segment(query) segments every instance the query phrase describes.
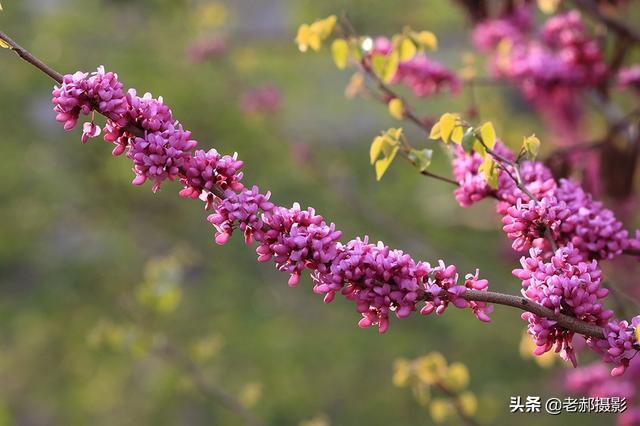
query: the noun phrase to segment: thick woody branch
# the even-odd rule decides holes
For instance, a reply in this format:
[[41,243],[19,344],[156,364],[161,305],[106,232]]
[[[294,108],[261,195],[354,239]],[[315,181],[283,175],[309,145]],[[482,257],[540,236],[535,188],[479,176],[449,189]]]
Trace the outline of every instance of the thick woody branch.
[[600,339],[604,338],[604,332],[602,327],[586,323],[575,318],[561,313],[556,313],[552,310],[523,297],[488,291],[481,291],[468,289],[462,295],[463,298],[470,301],[479,301],[514,307],[557,322],[559,326],[583,335]]

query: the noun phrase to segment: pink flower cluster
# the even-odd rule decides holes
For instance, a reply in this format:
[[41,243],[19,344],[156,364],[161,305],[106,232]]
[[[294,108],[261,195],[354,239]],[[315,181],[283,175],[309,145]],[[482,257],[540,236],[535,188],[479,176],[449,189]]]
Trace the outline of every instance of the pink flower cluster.
[[215,239],[218,244],[224,244],[228,241],[236,227],[240,229],[244,234],[246,243],[251,244],[255,238],[260,242],[264,236],[263,229],[264,223],[262,217],[262,212],[270,213],[275,207],[269,200],[271,193],[261,194],[257,186],[253,186],[251,190],[245,190],[238,193],[228,190],[225,194],[225,199],[220,201],[215,209],[215,213],[208,216],[208,221],[214,225],[217,231]]
[[419,313],[426,315],[434,311],[439,315],[443,313],[450,303],[459,308],[471,308],[478,319],[488,322],[491,307],[482,302],[468,301],[462,297],[466,289],[487,290],[488,282],[473,275],[468,275],[463,285],[458,284],[458,275],[455,266],[446,266],[441,260],[437,267],[433,268],[427,263],[414,261],[409,255],[399,250],[393,250],[381,243],[371,244],[365,236],[365,240],[355,239],[344,245],[339,245],[337,255],[326,272],[318,271],[313,274],[314,292],[325,295],[325,302],[330,302],[339,291],[355,303],[363,318],[359,323],[360,327],[378,326],[381,333],[387,329],[389,313],[393,312],[399,318],[405,317],[418,309],[417,305],[420,300],[426,301]]
[[213,193],[214,189],[217,188],[223,191],[231,190],[235,192],[241,191],[245,186],[240,182],[244,173],[240,172],[243,166],[243,162],[237,158],[237,153],[232,156],[226,155],[222,156],[214,148],[208,151],[200,150],[196,150],[193,156],[189,158],[189,162],[185,166],[185,171],[181,181],[185,187],[180,193],[181,196],[192,198],[205,198],[207,203],[205,207],[208,210],[213,204],[215,197]]
[[247,91],[243,96],[240,103],[240,105],[243,111],[248,114],[268,114],[276,112],[282,107],[282,95],[279,89],[273,85],[266,85]]
[[609,71],[604,59],[603,50],[596,38],[591,36],[582,21],[580,13],[574,10],[549,18],[539,32],[532,31],[533,9],[530,4],[512,10],[512,14],[495,19],[489,19],[479,23],[474,29],[473,38],[476,47],[490,55],[489,70],[494,77],[507,80],[516,85],[538,110],[543,118],[558,136],[558,142],[566,145],[575,143],[580,136],[576,124],[582,116],[583,108],[579,98],[583,90],[596,88],[607,82]]
[[604,207],[602,202],[594,201],[592,196],[575,183],[566,179],[561,179],[558,187],[554,194],[558,201],[565,203],[570,213],[562,223],[559,229],[560,233],[559,240],[560,244],[572,243],[586,259],[611,259],[621,254],[629,245],[628,232],[623,228],[623,224],[617,219],[612,211]]
[[[475,28],[473,37],[477,47],[494,55],[492,63],[494,75],[515,81],[520,86],[526,95],[532,98],[541,97],[545,99],[557,89],[594,87],[602,83],[606,78],[608,73],[601,48],[597,41],[589,35],[579,13],[576,10],[552,17],[545,23],[540,34],[526,34],[531,25],[522,26],[517,23],[530,19],[524,16],[531,12],[526,7],[518,10],[515,15],[481,23]],[[507,52],[497,49],[501,42],[507,42],[510,46]]]
[[[228,188],[238,191],[244,187],[240,184],[242,163],[235,157],[221,156],[214,150],[208,152],[200,151],[192,152],[198,143],[191,138],[191,133],[175,120],[169,107],[164,104],[162,97],[155,99],[149,92],[140,97],[133,88],[125,94],[116,74],[107,71],[102,66],[91,75],[81,72],[64,76],[62,84],[53,91],[54,111],[58,113],[57,120],[65,123],[65,130],[71,130],[75,125],[81,113],[87,115],[92,111],[98,111],[108,118],[103,139],[114,144],[113,155],[119,155],[127,151],[127,157],[133,161],[134,184],[139,185],[150,179],[153,183],[152,190],[157,191],[163,181],[179,179],[186,186],[181,195],[196,198],[206,194],[208,206],[213,202],[212,190],[215,185],[222,191]],[[101,130],[92,122],[84,124],[83,142],[99,134]]]
[[533,15],[529,7],[518,7],[513,10],[513,12],[494,19],[489,19],[479,22],[475,27],[472,36],[473,42],[481,51],[490,52],[494,50],[502,40],[509,40],[520,43],[525,41],[525,34],[531,31],[533,24]]
[[637,426],[640,422],[640,401],[636,398],[640,397],[640,391],[637,385],[640,381],[640,357],[637,357],[630,361],[629,365],[625,372],[624,376],[618,376],[612,377],[606,367],[600,363],[593,363],[584,367],[579,368],[568,373],[565,381],[567,390],[575,394],[582,395],[587,395],[591,397],[614,397],[625,398],[627,403],[627,409],[622,413],[618,415],[617,422],[618,426]]
[[[628,233],[612,211],[606,208],[578,185],[568,179],[561,179],[557,185],[548,168],[538,161],[523,161],[520,166],[520,173],[525,187],[538,201],[532,200],[518,188],[513,179],[503,170],[499,171],[498,189],[494,190],[490,188],[478,169],[483,160],[478,153],[466,153],[458,146],[453,162],[453,173],[460,186],[455,191],[455,196],[461,206],[466,207],[490,195],[498,199],[497,210],[502,217],[504,230],[513,242],[513,249],[521,252],[535,246],[549,252],[550,246],[544,239],[545,229],[549,230],[559,246],[564,246],[570,243],[581,253],[584,259],[611,259],[619,255],[631,244]],[[508,159],[513,159],[513,154],[500,142],[495,148],[497,153]],[[513,177],[514,173],[512,166],[507,166]]]
[[322,216],[315,213],[314,209],[301,210],[299,204],[295,203],[292,208],[276,207],[264,216],[265,228],[263,237],[259,240],[256,251],[259,256],[257,261],[264,262],[273,259],[278,270],[290,273],[289,286],[295,286],[298,282],[301,274],[306,268],[313,271],[324,272],[328,270],[332,261],[337,256],[338,244],[342,232],[337,230],[334,223],[326,224]]
[[[427,97],[447,90],[453,93],[458,93],[462,84],[455,73],[448,69],[443,65],[433,60],[423,53],[418,53],[412,58],[406,61],[401,61],[398,66],[396,73],[392,79],[390,84],[402,84],[411,89],[414,94],[419,97]],[[374,41],[373,50],[369,53],[372,55],[378,54],[387,55],[392,51],[392,43],[387,37],[377,37]]]
[[227,43],[224,38],[214,36],[206,39],[203,39],[192,44],[187,51],[189,57],[192,61],[197,63],[218,58],[226,54],[228,49]]
[[543,198],[538,202],[531,200],[526,202],[519,198],[514,205],[509,207],[502,219],[503,229],[509,239],[513,240],[512,248],[518,252],[525,252],[533,246],[547,252],[551,247],[547,237],[557,240],[561,224],[571,213],[562,202],[558,202],[553,196]]
[[[488,185],[484,176],[478,171],[483,159],[477,152],[467,153],[460,147],[456,147],[454,151],[453,166],[453,174],[459,185],[454,192],[456,200],[463,207],[467,207],[489,196],[495,197],[498,201],[496,208],[499,214],[505,215],[509,207],[515,205],[518,199],[528,200],[527,196],[519,189],[511,177],[503,170],[498,170],[498,188],[494,190]],[[520,173],[525,186],[530,193],[538,198],[553,194],[556,188],[556,183],[549,169],[539,162],[531,161],[523,161],[520,166]],[[514,161],[514,153],[499,140],[494,147],[494,151],[503,158]],[[513,176],[513,169],[508,165],[507,167]]]
[[[57,114],[56,120],[63,123],[66,131],[72,130],[77,124],[80,114],[87,115],[96,108],[109,118],[116,119],[126,112],[126,102],[122,84],[117,80],[117,75],[111,72],[105,72],[104,66],[100,66],[97,70],[90,75],[79,71],[72,75],[65,75],[61,85],[55,87],[52,93],[52,101],[54,105],[54,110]],[[91,121],[83,125],[82,143],[84,143],[91,137],[95,137],[100,133],[100,129]]]
[[604,361],[616,365],[611,374],[614,376],[622,375],[628,367],[632,359],[637,356],[640,350],[640,343],[636,338],[635,329],[640,327],[640,314],[630,321],[622,320],[613,320],[608,322],[605,326],[605,339],[588,339],[587,344],[594,350],[602,354]]
[[[457,146],[453,163],[454,174],[460,185],[454,193],[461,206],[467,206],[490,195],[498,199],[497,210],[502,215],[503,229],[513,242],[512,246],[515,251],[529,251],[531,256],[521,259],[522,269],[514,269],[513,274],[523,281],[523,296],[553,310],[605,328],[608,338],[603,340],[590,339],[592,348],[603,354],[604,361],[615,364],[613,374],[620,374],[624,369],[625,364],[638,349],[633,333],[640,317],[630,325],[625,321],[609,321],[613,315],[611,311],[603,309],[601,301],[609,292],[600,286],[602,274],[595,260],[612,259],[628,247],[640,247],[639,239],[630,240],[621,222],[615,218],[614,214],[572,181],[561,179],[557,185],[550,172],[542,163],[535,161],[521,162],[520,174],[525,187],[537,200],[532,200],[518,188],[512,177],[500,170],[497,189],[490,188],[478,169],[483,160],[478,153],[466,153]],[[557,325],[555,321],[526,312],[521,317],[529,323],[528,330],[538,347],[535,353],[539,355],[554,348],[563,358],[576,364],[573,342],[574,333]],[[512,162],[513,155],[499,142],[494,149],[498,154]],[[549,237],[561,248],[552,253]],[[512,166],[508,166],[513,177],[514,173]]]
[[428,314],[434,311],[441,315],[450,303],[459,308],[470,308],[479,320],[488,321],[492,307],[483,302],[467,301],[462,296],[466,289],[486,290],[489,283],[476,275],[467,275],[464,285],[459,285],[455,266],[447,266],[441,262],[438,267],[433,268],[427,263],[414,261],[410,256],[399,250],[393,250],[381,243],[371,245],[366,238],[353,240],[344,245],[339,242],[342,233],[332,223],[328,224],[313,209],[301,210],[297,203],[291,208],[275,206],[268,200],[269,194],[261,195],[257,187],[237,193],[228,190],[226,197],[215,205],[215,213],[210,215],[208,219],[216,228],[216,243],[225,244],[235,228],[242,230],[247,244],[255,240],[258,244],[256,251],[260,262],[274,261],[278,270],[290,273],[289,286],[296,286],[304,269],[312,271],[315,292],[324,295],[327,303],[333,300],[338,291],[355,303],[363,318],[359,323],[362,328],[377,324],[381,333],[388,328],[390,312],[394,312],[399,319],[417,310],[418,301],[426,301],[420,313]]
[[[599,286],[603,275],[596,262],[583,262],[580,252],[570,244],[565,247],[558,249],[548,261],[543,260],[541,249],[531,248],[530,256],[521,258],[522,269],[514,269],[513,275],[522,280],[523,288],[522,292],[525,297],[552,310],[557,314],[562,313],[579,319],[590,324],[603,325],[613,316],[613,312],[602,307],[601,300],[608,295],[608,290]],[[538,347],[534,353],[539,356],[555,347],[562,357],[576,365],[575,353],[572,342],[574,333],[559,326],[555,322],[526,311],[521,317],[529,323],[528,331]]]
[[634,65],[629,67],[623,68],[618,72],[617,81],[618,87],[621,89],[631,88],[640,93],[640,65]]

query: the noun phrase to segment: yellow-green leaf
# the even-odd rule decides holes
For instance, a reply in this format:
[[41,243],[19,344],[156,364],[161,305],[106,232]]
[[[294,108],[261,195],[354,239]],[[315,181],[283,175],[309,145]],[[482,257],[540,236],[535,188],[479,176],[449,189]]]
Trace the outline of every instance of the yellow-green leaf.
[[402,134],[403,130],[402,128],[389,128],[386,133],[392,138],[393,138],[394,142],[397,143]]
[[483,173],[485,180],[490,187],[494,189],[498,189],[498,172],[496,164],[491,156],[487,156],[479,168],[479,172]]
[[467,367],[463,364],[458,362],[454,362],[449,366],[445,375],[445,380],[449,388],[454,391],[459,391],[467,387],[469,380],[469,373]]
[[399,50],[399,57],[400,61],[407,61],[413,58],[417,52],[417,49],[413,41],[409,38],[403,38],[400,43]]
[[484,159],[487,154],[487,152],[484,146],[476,139],[473,146],[473,149]]
[[321,23],[320,35],[321,39],[324,39],[328,37],[333,31],[337,22],[337,17],[334,15],[330,15],[330,16],[320,21]]
[[551,14],[555,13],[557,9],[560,2],[560,0],[537,0],[537,4],[539,9],[544,13],[547,14]]
[[394,50],[388,57],[384,69],[383,80],[388,83],[392,80],[396,73],[399,63],[399,53]]
[[298,45],[299,50],[302,52],[307,52],[309,45],[310,31],[310,27],[306,24],[302,24],[298,29],[295,41]]
[[434,124],[430,132],[429,138],[433,140],[437,140],[441,138],[441,126],[439,122],[438,122]]
[[450,137],[451,141],[455,142],[455,143],[460,145],[464,136],[464,131],[462,126],[458,125],[456,125],[453,130]]
[[376,180],[380,180],[394,159],[396,155],[399,148],[398,146],[395,146],[389,155],[383,158],[376,161],[375,166],[376,176]]
[[5,41],[0,39],[0,48],[2,48],[9,49],[10,47]]
[[496,140],[496,135],[495,130],[491,122],[487,122],[480,128],[480,133],[482,140],[487,147],[491,149],[495,146]]
[[346,67],[349,50],[349,46],[346,40],[342,39],[337,39],[332,42],[331,49],[333,59],[338,69],[343,69]]
[[540,143],[539,139],[534,135],[524,138],[523,144],[523,148],[526,154],[528,159],[533,160],[537,155],[539,151]]
[[475,396],[472,392],[466,392],[461,393],[458,398],[461,406],[465,413],[469,416],[474,416],[477,411],[478,402]]
[[378,55],[373,55],[372,60],[372,68],[375,74],[381,77],[382,77],[384,72],[386,62],[386,58],[384,55],[376,54]]
[[390,101],[389,100],[388,106],[389,112],[391,116],[399,120],[403,119],[404,113],[404,106],[402,101],[398,98],[395,98]]
[[381,136],[377,136],[374,140],[371,145],[370,150],[370,162],[372,166],[376,160],[379,156],[381,152],[382,148],[382,146],[384,143],[384,138]]
[[428,49],[433,50],[437,50],[437,38],[433,32],[427,31],[422,31],[418,33],[414,33],[414,37],[419,44]]
[[387,134],[383,135],[383,141],[384,141],[381,147],[383,157],[388,157],[392,156],[394,151],[397,147],[398,143],[397,139],[394,139],[391,135]]
[[410,377],[411,371],[410,365],[409,361],[403,358],[399,358],[394,361],[394,371],[392,381],[395,386],[400,387],[406,385]]
[[454,416],[454,408],[451,402],[445,399],[441,398],[434,398],[429,406],[430,410],[430,414],[433,421],[437,423],[441,423],[445,422],[448,418]]
[[450,113],[446,113],[441,116],[439,121],[440,127],[441,137],[444,142],[448,143],[453,132],[457,124],[457,119],[456,115]]

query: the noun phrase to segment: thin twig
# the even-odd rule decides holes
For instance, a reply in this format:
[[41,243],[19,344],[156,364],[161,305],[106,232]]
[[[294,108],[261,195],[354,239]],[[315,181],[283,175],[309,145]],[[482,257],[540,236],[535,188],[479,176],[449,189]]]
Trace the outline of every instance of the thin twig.
[[222,389],[209,382],[202,371],[191,359],[169,344],[165,344],[161,349],[160,353],[168,360],[178,365],[189,374],[202,394],[211,399],[217,401],[228,409],[243,417],[248,426],[262,426],[264,423],[250,410],[235,398],[227,393]]
[[465,409],[459,397],[456,393],[452,391],[443,383],[438,381],[433,385],[448,397],[452,400],[454,406],[458,414],[463,421],[465,423],[469,426],[479,426],[479,424],[474,417],[471,416]]

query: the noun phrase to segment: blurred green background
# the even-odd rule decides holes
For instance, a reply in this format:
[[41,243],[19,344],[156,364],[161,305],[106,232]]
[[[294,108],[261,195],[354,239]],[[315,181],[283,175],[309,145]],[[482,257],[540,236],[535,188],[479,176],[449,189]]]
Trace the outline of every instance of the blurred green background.
[[[518,353],[523,324],[517,311],[497,307],[490,326],[479,322],[468,312],[451,309],[442,318],[414,316],[401,321],[392,319],[390,330],[382,337],[375,329],[359,330],[354,306],[339,298],[328,306],[312,291],[309,277],[293,290],[286,285],[287,277],[256,261],[237,234],[227,246],[217,247],[201,204],[178,198],[178,186],[166,182],[159,194],[129,184],[133,176],[128,160],[110,158],[110,146],[97,138],[82,147],[78,130],[66,134],[55,121],[50,102],[51,81],[7,51],[0,52],[0,156],[0,381],[0,425],[105,425],[242,424],[242,419],[199,392],[193,376],[156,346],[177,348],[195,363],[204,378],[249,405],[269,425],[294,425],[306,419],[324,419],[333,425],[411,425],[432,423],[427,412],[414,400],[409,389],[396,389],[391,382],[393,360],[399,357],[413,358],[435,350],[470,367],[471,387],[480,401],[478,419],[484,424],[603,424],[609,417],[509,415],[510,395],[562,396],[559,370],[542,369]],[[298,24],[346,11],[362,34],[392,34],[407,26],[435,31],[442,47],[434,56],[457,70],[469,46],[467,22],[453,2],[408,0],[403,2],[349,1],[236,0],[227,2],[152,0],[4,0],[0,28],[62,73],[91,70],[102,64],[117,73],[126,86],[160,95],[203,147],[214,147],[225,154],[237,151],[246,164],[244,181],[272,191],[275,203],[312,206],[344,231],[344,239],[367,234],[433,263],[442,258],[465,274],[479,268],[495,290],[518,293],[518,283],[509,275],[514,263],[490,201],[467,210],[459,209],[447,184],[425,179],[398,161],[378,184],[368,161],[368,144],[379,131],[398,124],[381,105],[366,99],[345,100],[344,89],[351,74],[335,70],[326,47],[319,53],[300,54],[293,41]],[[545,134],[539,122],[512,91],[479,88],[482,116],[503,124],[499,132],[518,141],[526,133]],[[279,88],[283,101],[276,111],[248,114],[241,105],[247,93],[266,84]],[[440,97],[414,102],[421,112],[434,115],[451,110],[463,111],[469,99],[464,93],[456,98]],[[213,37],[224,40],[227,51],[205,61],[193,61],[188,49]],[[449,175],[445,151],[436,151],[435,169]],[[423,135],[409,127],[405,130],[415,146],[429,146]]]

